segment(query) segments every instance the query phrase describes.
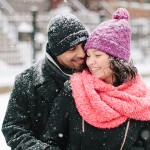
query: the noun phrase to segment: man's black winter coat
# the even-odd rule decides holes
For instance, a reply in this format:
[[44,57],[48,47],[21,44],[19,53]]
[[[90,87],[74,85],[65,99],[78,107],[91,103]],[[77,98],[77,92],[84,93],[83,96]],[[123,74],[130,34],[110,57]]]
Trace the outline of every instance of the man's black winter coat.
[[2,131],[6,139],[7,144],[14,150],[41,150],[46,149],[48,145],[40,141],[41,136],[47,122],[53,101],[62,87],[63,87],[64,83],[69,77],[61,72],[61,71],[46,58],[37,64],[36,64],[22,73],[16,77],[15,83],[12,91],[7,110],[2,127]]

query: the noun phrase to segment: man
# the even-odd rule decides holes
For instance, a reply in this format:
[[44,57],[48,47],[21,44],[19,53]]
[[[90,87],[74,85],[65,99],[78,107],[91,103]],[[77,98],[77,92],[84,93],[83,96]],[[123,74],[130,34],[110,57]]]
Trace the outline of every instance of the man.
[[88,36],[86,29],[76,17],[72,15],[58,15],[51,19],[48,25],[48,42],[46,48],[46,57],[42,60],[16,77],[15,83],[11,94],[8,106],[2,127],[2,131],[5,137],[7,144],[14,150],[43,150],[48,148],[47,144],[42,142],[40,139],[44,130],[49,114],[54,99],[62,88],[65,82],[73,72],[77,71],[81,71],[84,61],[85,54],[83,50],[84,45]]

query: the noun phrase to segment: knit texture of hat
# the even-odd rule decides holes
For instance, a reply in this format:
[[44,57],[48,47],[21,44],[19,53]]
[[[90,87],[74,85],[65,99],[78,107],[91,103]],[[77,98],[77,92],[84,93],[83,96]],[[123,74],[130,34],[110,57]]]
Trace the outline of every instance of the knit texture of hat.
[[84,26],[83,25],[77,18],[77,17],[71,14],[60,14],[62,15],[57,15],[51,19],[48,25],[48,43],[49,47],[48,51],[49,51],[55,56],[56,56],[60,55],[66,51],[82,42],[86,42],[86,41],[88,37],[88,33]]
[[106,21],[102,23],[93,31],[88,39],[86,44],[85,47],[85,51],[87,51],[89,49],[95,49],[99,50],[108,54],[116,57],[128,62],[130,57],[130,51],[131,33],[131,29],[128,23],[129,15],[128,11],[126,9],[122,8],[118,8],[114,13],[112,19],[108,21]]

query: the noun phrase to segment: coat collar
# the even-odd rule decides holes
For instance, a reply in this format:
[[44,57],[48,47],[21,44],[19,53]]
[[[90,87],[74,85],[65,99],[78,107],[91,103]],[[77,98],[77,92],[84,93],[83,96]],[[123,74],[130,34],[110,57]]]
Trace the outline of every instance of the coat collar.
[[67,76],[69,76],[70,78],[71,74],[68,74],[64,72],[54,60],[47,52],[46,55],[47,59],[55,65],[61,72]]
[[32,69],[33,69],[33,72],[34,76],[33,74],[34,79],[33,79],[35,86],[37,86],[44,83],[48,82],[53,78],[57,78],[61,80],[65,80],[64,81],[68,79],[69,79],[69,75],[66,74],[61,71],[55,64],[56,63],[52,63],[51,61],[49,61],[46,57],[38,63],[34,65]]

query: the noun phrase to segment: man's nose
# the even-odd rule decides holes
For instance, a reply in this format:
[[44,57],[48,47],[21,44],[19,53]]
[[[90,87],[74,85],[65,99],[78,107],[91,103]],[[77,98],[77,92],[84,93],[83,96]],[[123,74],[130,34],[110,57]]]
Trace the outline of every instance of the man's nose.
[[78,54],[77,52],[78,57],[84,58],[85,56],[85,52],[82,46],[83,45],[79,45],[78,50]]

